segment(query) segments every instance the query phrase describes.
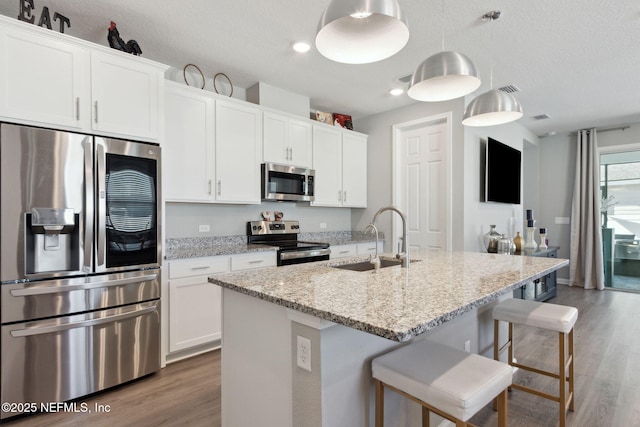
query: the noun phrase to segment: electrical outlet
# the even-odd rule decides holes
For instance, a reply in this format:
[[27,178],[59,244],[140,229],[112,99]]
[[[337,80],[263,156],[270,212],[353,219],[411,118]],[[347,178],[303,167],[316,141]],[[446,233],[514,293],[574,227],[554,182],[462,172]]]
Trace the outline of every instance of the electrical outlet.
[[210,226],[208,225],[199,225],[199,232],[209,232],[210,230]]
[[464,351],[469,352],[471,351],[471,345],[470,340],[466,340],[464,344]]
[[297,336],[297,366],[307,371],[311,372],[311,342],[308,338],[301,336]]
[[321,229],[325,229],[327,228],[327,224],[323,222],[324,223],[320,223],[320,227]]

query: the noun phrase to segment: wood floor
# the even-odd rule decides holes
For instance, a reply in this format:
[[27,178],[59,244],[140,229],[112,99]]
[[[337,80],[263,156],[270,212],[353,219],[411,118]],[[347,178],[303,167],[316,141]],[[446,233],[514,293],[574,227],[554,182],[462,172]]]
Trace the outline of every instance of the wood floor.
[[209,427],[220,426],[220,351],[216,350],[185,360],[173,363],[157,373],[111,390],[78,400],[87,403],[89,408],[93,410],[96,404],[110,406],[110,413],[51,413],[34,415],[2,423],[8,427],[143,427],[170,426]]
[[[576,306],[579,310],[579,318],[575,328],[575,351],[576,399],[575,412],[569,412],[568,425],[575,427],[621,427],[640,426],[640,294],[611,291],[590,291],[560,286],[557,297],[549,302]],[[173,426],[220,427],[220,351],[215,351],[169,365],[157,374],[119,388],[81,400],[93,408],[93,404],[110,405],[111,413],[72,414],[66,413],[36,415],[5,423],[8,427],[69,426],[111,427],[132,426]],[[558,426],[558,404],[515,390],[508,394],[509,427]],[[515,354],[520,361],[552,370],[557,366],[557,335],[531,328],[516,327]],[[557,388],[553,380],[519,371],[515,377],[555,394]],[[478,426],[497,426],[497,415],[488,406],[470,420]]]

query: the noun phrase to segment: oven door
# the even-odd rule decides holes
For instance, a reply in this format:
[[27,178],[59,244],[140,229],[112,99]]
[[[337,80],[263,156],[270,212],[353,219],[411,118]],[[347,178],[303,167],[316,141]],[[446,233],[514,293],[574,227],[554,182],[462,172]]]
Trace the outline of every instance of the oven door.
[[278,260],[277,265],[280,266],[297,264],[318,261],[329,260],[331,250],[327,247],[320,247],[318,248],[312,248],[292,250],[282,250],[278,251]]
[[160,237],[161,212],[160,207],[160,147],[154,145],[114,139],[96,138],[96,202],[97,236],[95,272],[101,272],[122,270],[134,267],[155,267],[159,265],[161,256]]
[[268,201],[314,201],[314,178],[315,174],[314,170],[270,163],[261,164],[262,186],[262,199]]

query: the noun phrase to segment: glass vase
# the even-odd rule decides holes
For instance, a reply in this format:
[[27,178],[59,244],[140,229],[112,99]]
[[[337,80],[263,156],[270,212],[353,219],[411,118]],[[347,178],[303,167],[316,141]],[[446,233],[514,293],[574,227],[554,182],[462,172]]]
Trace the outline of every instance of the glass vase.
[[490,225],[490,229],[488,233],[484,234],[483,239],[484,245],[487,252],[492,253],[498,253],[498,244],[501,234],[496,231],[496,225]]

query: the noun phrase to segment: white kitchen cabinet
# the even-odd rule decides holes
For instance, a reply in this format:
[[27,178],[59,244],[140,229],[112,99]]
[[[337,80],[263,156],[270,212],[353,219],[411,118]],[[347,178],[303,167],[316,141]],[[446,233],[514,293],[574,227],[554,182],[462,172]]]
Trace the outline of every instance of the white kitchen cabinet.
[[367,207],[367,135],[348,133],[343,133],[342,138],[342,206],[349,207]]
[[276,266],[276,251],[265,251],[239,254],[172,260],[168,261],[169,294],[168,298],[169,304],[169,329],[168,333],[169,353],[176,353],[181,357],[194,354],[190,349],[198,350],[196,347],[213,343],[221,338],[221,288],[208,282],[208,277],[213,274]]
[[205,94],[201,90],[170,82],[165,82],[165,135],[163,145],[163,192],[167,201],[190,202],[215,202],[215,196],[213,191],[215,146],[214,119],[215,114],[213,98]]
[[334,259],[346,257],[357,256],[358,252],[357,244],[345,244],[341,245],[331,245],[330,248],[331,252],[330,259]]
[[313,125],[313,167],[316,173],[315,182],[315,200],[311,205],[318,206],[367,207],[367,139],[366,135],[319,125]]
[[169,352],[175,352],[185,350],[200,345],[206,344],[221,338],[221,288],[208,282],[208,275],[229,271],[230,256],[220,256],[181,260],[173,260],[168,263],[169,277]]
[[115,54],[96,52],[92,52],[91,56],[92,108],[92,129],[100,132],[127,137],[132,136],[137,138],[154,140],[158,139],[160,122],[160,95],[163,89],[164,75],[155,66],[136,60],[119,52]]
[[265,162],[269,162],[306,168],[310,168],[312,164],[312,124],[308,121],[297,119],[282,114],[266,111],[263,114],[263,158]]
[[313,125],[313,169],[315,170],[314,193],[315,199],[312,203],[313,206],[341,206],[342,176],[342,154],[341,150],[342,136],[339,130],[335,128]]
[[33,25],[0,17],[0,116],[10,121],[122,138],[155,141],[159,138],[162,88],[166,66],[116,51]]
[[89,97],[90,87],[90,54],[88,50],[59,40],[39,36],[33,32],[9,27],[1,22],[0,27],[0,115],[9,119],[17,119],[32,124],[58,125],[74,129],[86,128],[90,126],[90,101]]
[[[375,255],[376,251],[376,241],[370,242],[357,243],[357,255]],[[377,250],[379,256],[383,253],[383,241],[379,240]]]
[[232,255],[231,260],[231,271],[238,271],[268,267],[272,267],[277,265],[277,253],[274,251],[266,251],[262,252],[254,252]]
[[259,204],[261,200],[260,187],[260,166],[262,155],[262,111],[258,108],[245,103],[222,100],[216,100],[215,129],[215,169],[216,173],[215,184],[216,201],[228,203]]

